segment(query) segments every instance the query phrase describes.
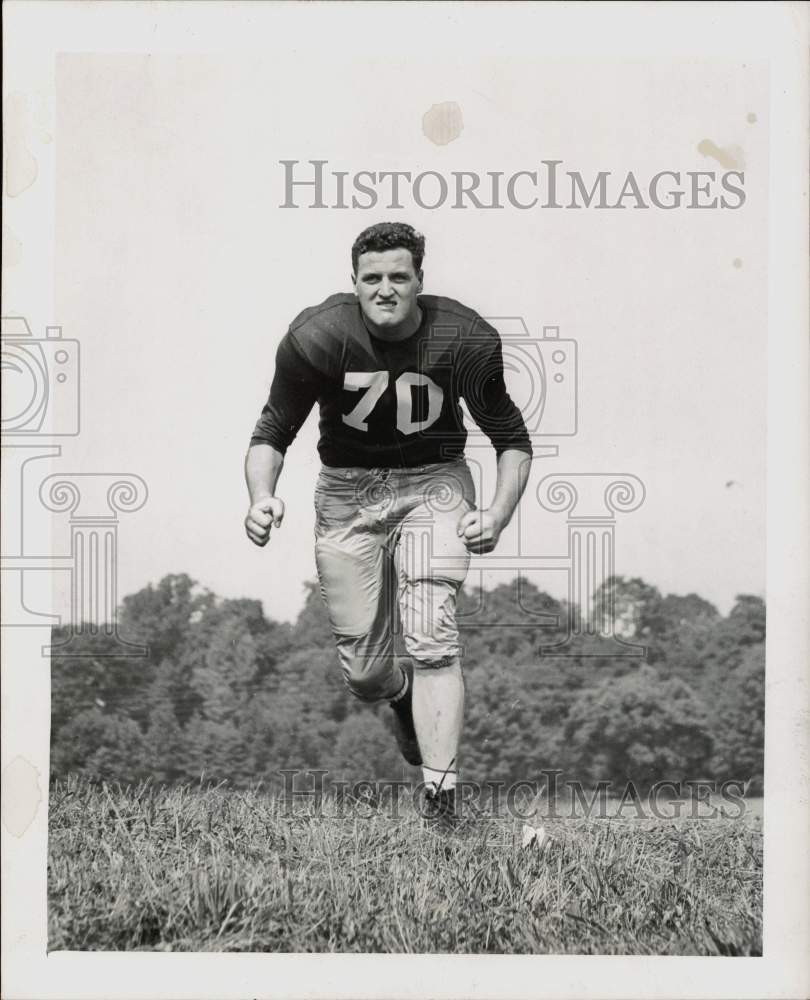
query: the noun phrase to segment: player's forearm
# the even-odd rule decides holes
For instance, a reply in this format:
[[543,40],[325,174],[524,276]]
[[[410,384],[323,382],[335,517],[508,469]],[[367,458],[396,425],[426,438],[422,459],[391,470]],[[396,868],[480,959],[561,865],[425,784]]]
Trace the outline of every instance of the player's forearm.
[[532,459],[526,452],[515,449],[506,449],[499,455],[497,465],[497,483],[494,497],[488,511],[495,517],[501,529],[509,523],[525,489]]
[[270,444],[258,443],[250,446],[245,461],[245,476],[250,498],[250,503],[254,504],[264,497],[274,496],[278,480],[283,467],[284,455]]

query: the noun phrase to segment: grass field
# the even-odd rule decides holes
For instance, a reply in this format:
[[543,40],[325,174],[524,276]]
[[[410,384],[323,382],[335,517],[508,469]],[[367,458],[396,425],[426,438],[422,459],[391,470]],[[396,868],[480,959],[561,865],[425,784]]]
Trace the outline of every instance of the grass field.
[[286,817],[280,800],[267,793],[195,788],[109,788],[74,779],[53,786],[50,804],[49,881],[49,950],[536,953],[711,955],[755,955],[761,952],[762,831],[760,818],[672,820],[546,819],[546,842],[523,847],[521,822],[513,819],[481,819],[465,837],[444,839],[422,828],[418,816],[406,805],[399,820],[367,808],[337,819],[304,811]]

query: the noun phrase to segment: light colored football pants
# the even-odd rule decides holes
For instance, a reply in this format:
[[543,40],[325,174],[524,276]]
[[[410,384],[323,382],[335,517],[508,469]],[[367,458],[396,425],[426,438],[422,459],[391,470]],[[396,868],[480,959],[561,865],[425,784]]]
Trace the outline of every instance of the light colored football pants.
[[[354,695],[365,701],[392,700],[403,690],[404,674],[394,655],[394,630],[399,622],[407,651],[417,669],[440,667],[459,654],[459,637],[455,617],[456,598],[469,566],[469,555],[456,529],[460,517],[475,506],[475,490],[467,463],[461,460],[406,469],[322,468],[316,488],[316,560],[321,590],[336,642],[345,682]],[[432,564],[438,556],[446,560],[440,568]]]

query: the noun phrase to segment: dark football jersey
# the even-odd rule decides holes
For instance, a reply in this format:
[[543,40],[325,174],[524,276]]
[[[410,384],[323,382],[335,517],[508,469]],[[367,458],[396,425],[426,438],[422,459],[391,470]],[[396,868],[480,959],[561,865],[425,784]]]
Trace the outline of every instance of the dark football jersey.
[[428,295],[418,297],[423,319],[417,331],[404,341],[388,342],[369,333],[356,298],[351,294],[337,294],[298,315],[277,348],[275,372],[269,395],[251,439],[251,444],[268,443],[284,454],[317,400],[320,408],[320,437],[318,449],[325,466],[406,467],[453,460],[463,455],[467,435],[459,402],[463,398],[471,415],[499,453],[510,447],[532,454],[530,442],[522,417],[505,388],[500,339],[496,330],[473,311],[451,299]]

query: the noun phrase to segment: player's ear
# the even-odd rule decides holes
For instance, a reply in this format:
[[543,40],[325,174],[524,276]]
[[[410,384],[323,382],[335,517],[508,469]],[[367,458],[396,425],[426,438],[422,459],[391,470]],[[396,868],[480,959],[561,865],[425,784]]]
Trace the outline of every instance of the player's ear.
[[423,284],[424,276],[423,272],[421,269],[417,272],[418,286],[417,292],[421,292],[423,288]]
[[357,294],[357,290],[356,286],[357,282],[356,275],[353,271],[350,277],[355,294]]

